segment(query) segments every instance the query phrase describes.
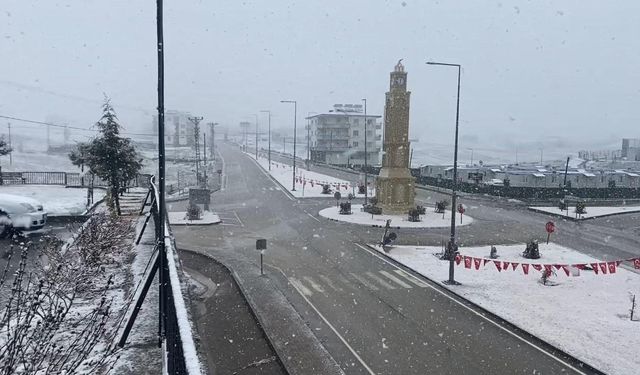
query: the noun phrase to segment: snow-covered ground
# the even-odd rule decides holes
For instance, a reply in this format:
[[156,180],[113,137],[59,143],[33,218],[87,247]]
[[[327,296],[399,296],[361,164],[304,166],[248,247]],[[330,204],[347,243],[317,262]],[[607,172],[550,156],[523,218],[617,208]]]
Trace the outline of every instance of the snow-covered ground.
[[[520,256],[526,245],[497,245],[501,272],[497,268],[493,261],[484,261],[489,258],[490,246],[460,248],[460,255],[481,258],[478,271],[473,260],[470,268],[465,268],[463,260],[456,268],[455,278],[463,285],[451,287],[445,286],[484,308],[597,368],[609,374],[636,374],[640,365],[640,358],[637,354],[640,347],[640,308],[636,308],[636,321],[630,321],[630,294],[640,295],[640,275],[614,264],[615,273],[595,272],[568,266],[568,271],[573,275],[579,271],[579,276],[566,276],[564,268],[551,267],[555,273],[550,279],[556,286],[546,286],[539,282],[541,271],[536,270],[533,265],[560,265],[591,264],[603,261],[582,254],[572,249],[551,243],[538,245],[542,256],[539,260],[529,260]],[[448,263],[433,255],[441,251],[440,247],[427,247],[395,246],[386,255],[437,282],[448,279]],[[529,264],[528,275],[524,274],[522,263]],[[512,267],[513,262],[517,262],[518,266]],[[507,269],[503,262],[509,262]],[[624,261],[627,266],[632,264]]]
[[[0,188],[0,193],[22,196],[34,199],[42,203],[45,211],[51,216],[82,215],[87,209],[86,203],[87,199],[87,189],[83,188],[65,188],[64,186],[48,185],[2,185]],[[104,189],[94,189],[94,201],[98,201],[104,197],[105,193]]]
[[218,215],[212,212],[208,211],[203,211],[201,219],[197,220],[191,220],[187,219],[187,213],[183,211],[184,212],[168,212],[169,221],[171,225],[206,225],[217,224],[221,222],[221,220]]
[[[356,197],[364,197],[364,194],[357,194],[357,186],[352,184],[348,181],[329,176],[304,169],[304,165],[297,165],[296,172],[296,191],[291,190],[293,182],[292,172],[293,166],[272,161],[271,164],[271,171],[269,171],[268,158],[259,157],[257,163],[291,193],[295,197],[301,198],[304,197],[322,197],[333,198],[336,191],[340,192],[342,196],[346,198],[349,193],[355,193]],[[331,194],[322,194],[322,184],[329,184],[331,187]],[[375,196],[375,188],[369,189],[369,196]],[[255,154],[246,154],[255,161]]]
[[546,213],[550,213],[561,216],[576,219],[586,219],[627,213],[640,212],[640,206],[621,206],[617,207],[605,206],[598,206],[586,207],[586,213],[581,215],[576,215],[575,211],[575,207],[569,208],[568,215],[566,210],[562,211],[557,207],[541,207],[533,206],[529,209],[536,211]]
[[[391,220],[390,226],[395,228],[399,227],[404,228],[429,228],[446,227],[450,226],[451,220],[450,212],[446,212],[444,216],[431,210],[427,209],[425,215],[420,215],[421,222],[412,222],[408,220],[408,215],[373,215],[362,211],[362,205],[352,205],[352,215],[343,215],[339,214],[339,208],[335,206],[326,208],[320,211],[319,215],[328,219],[361,225],[376,226],[385,226],[387,220]],[[471,223],[473,219],[467,215],[463,215],[461,224],[459,218],[459,214],[457,214],[457,225],[466,225]]]
[[63,154],[49,154],[44,151],[22,152],[14,151],[11,158],[12,160],[11,164],[8,155],[0,157],[0,165],[3,171],[46,171],[69,172],[80,172],[79,168],[71,164],[71,163],[67,155]]

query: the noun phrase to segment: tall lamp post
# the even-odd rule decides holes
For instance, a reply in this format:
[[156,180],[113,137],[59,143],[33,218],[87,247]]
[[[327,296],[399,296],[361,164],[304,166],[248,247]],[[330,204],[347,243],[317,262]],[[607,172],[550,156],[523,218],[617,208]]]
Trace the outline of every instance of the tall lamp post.
[[455,227],[456,203],[457,173],[458,141],[459,119],[460,89],[461,65],[457,64],[433,62],[426,62],[430,65],[435,65],[456,67],[458,71],[457,88],[456,118],[455,133],[454,158],[453,172],[452,195],[451,218],[451,223],[450,240],[445,251],[443,258],[449,260],[449,279],[443,282],[450,285],[456,285],[460,284],[454,279],[454,260],[457,250],[457,246],[455,242]]
[[293,162],[293,171],[292,182],[293,186],[292,187],[292,191],[296,191],[295,186],[295,181],[296,159],[296,144],[297,138],[296,140],[297,134],[297,101],[293,100],[281,100],[281,103],[290,103],[294,104],[294,141]]
[[364,206],[367,206],[368,192],[368,182],[367,159],[367,99],[363,97],[362,101],[364,102],[364,177],[365,193]]
[[258,160],[258,141],[259,137],[258,132],[258,115],[256,114],[254,114],[255,118],[256,130],[255,129],[256,135],[256,140],[255,138],[256,148],[256,160]]
[[270,172],[271,168],[271,111],[269,110],[261,110],[260,112],[264,113],[268,113],[268,169]]
[[310,125],[311,121],[310,120],[310,116],[311,114],[315,114],[317,112],[308,112],[307,119],[307,125],[306,123],[307,129],[307,169],[309,172],[310,168],[311,159],[310,142]]

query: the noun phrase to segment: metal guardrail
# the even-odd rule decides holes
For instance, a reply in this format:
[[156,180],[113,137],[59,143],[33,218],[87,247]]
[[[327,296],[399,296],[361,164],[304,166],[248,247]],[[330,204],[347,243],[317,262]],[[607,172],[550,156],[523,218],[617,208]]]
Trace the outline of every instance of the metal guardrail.
[[[24,171],[22,172],[0,172],[0,185],[57,185],[73,187],[107,187],[109,182],[89,173],[83,174],[76,172],[54,172]],[[134,187],[147,186],[147,182],[149,178],[149,174],[142,174],[128,182],[127,186]]]
[[[160,293],[158,335],[158,343],[164,350],[164,362],[166,373],[173,375],[190,375],[203,374],[197,354],[184,298],[182,292],[175,259],[176,255],[176,247],[172,238],[167,217],[161,218],[159,212],[159,192],[152,175],[149,180],[149,189],[139,213],[143,214],[146,207],[150,207],[144,223],[136,241],[136,245],[140,242],[150,220],[154,219],[155,236],[155,249],[153,253],[153,266],[144,280],[144,285],[136,300],[136,304],[129,317],[119,341],[118,346],[124,346],[149,289],[155,278],[155,274],[159,271],[159,285]],[[161,220],[164,220],[165,234],[161,233]],[[160,251],[164,241],[164,251]]]

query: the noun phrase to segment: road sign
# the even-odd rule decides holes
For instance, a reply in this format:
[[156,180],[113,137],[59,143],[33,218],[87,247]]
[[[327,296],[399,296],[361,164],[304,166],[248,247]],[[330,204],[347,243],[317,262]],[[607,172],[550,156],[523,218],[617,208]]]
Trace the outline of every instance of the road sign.
[[457,209],[460,214],[463,214],[465,211],[465,209],[462,204],[459,204]]
[[547,233],[553,233],[555,230],[555,226],[554,222],[550,221],[548,222],[547,222],[545,226]]
[[267,249],[267,243],[266,239],[257,239],[256,242],[256,250],[263,250]]

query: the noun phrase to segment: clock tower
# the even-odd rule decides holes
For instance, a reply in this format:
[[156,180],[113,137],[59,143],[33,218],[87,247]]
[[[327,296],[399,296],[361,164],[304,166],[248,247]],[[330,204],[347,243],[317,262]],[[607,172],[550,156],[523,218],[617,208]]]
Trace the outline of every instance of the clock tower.
[[400,60],[390,74],[390,90],[386,94],[384,117],[384,135],[382,168],[376,181],[376,196],[384,214],[407,214],[410,209],[415,208],[414,199],[415,199],[414,180],[410,173],[409,164],[410,143],[408,138],[409,130],[409,110],[410,94],[407,90],[407,74]]

